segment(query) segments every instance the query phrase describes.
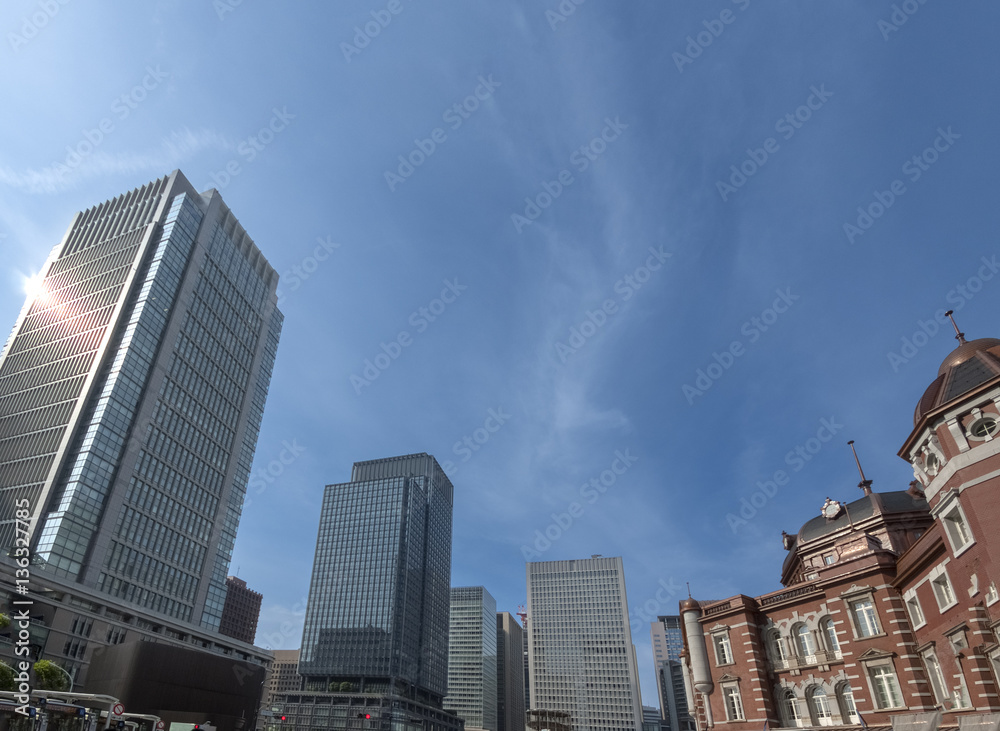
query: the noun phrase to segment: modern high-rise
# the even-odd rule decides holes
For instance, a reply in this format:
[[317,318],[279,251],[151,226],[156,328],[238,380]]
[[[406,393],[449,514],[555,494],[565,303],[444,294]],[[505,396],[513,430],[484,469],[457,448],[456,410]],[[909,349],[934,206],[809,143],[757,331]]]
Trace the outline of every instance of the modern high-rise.
[[327,728],[346,728],[347,719],[363,718],[368,729],[436,731],[461,727],[459,718],[441,707],[447,692],[453,486],[436,460],[426,453],[355,463],[350,482],[325,486],[298,670],[304,678],[304,692],[278,699],[289,721],[282,728],[309,727],[309,717],[328,716]]
[[254,643],[263,596],[261,594],[248,588],[246,582],[234,576],[228,576],[226,582],[227,592],[219,628],[221,634],[239,639],[250,644]]
[[448,671],[448,694],[444,700],[444,707],[453,711],[465,721],[467,731],[473,729],[497,731],[497,642],[496,601],[483,586],[473,587],[455,587],[451,589]]
[[660,700],[660,712],[664,731],[693,731],[695,724],[688,710],[681,657],[684,646],[682,621],[680,616],[658,616],[656,622],[651,623],[651,637],[654,663]]
[[574,731],[641,731],[642,719],[639,687],[629,620],[622,558],[593,556],[589,559],[527,563],[529,657],[531,688],[531,710],[569,713]]
[[524,633],[521,626],[509,612],[500,612],[496,614],[497,630],[497,727],[499,731],[525,731],[524,681]]
[[[190,641],[208,647],[199,629],[217,634],[226,595],[226,580],[282,324],[276,296],[277,275],[215,190],[198,193],[178,170],[78,214],[39,272],[36,291],[26,301],[0,358],[0,548],[9,566],[10,547],[29,545],[35,591],[50,579],[60,594],[77,596],[101,618],[122,615],[140,636],[136,616],[154,615],[142,627],[179,623],[191,629]],[[109,638],[120,635],[112,623]],[[113,616],[101,607],[117,607]]]

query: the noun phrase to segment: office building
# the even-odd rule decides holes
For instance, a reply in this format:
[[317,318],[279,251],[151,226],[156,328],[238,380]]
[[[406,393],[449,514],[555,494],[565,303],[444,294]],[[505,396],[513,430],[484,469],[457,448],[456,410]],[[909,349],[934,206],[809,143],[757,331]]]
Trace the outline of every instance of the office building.
[[[780,535],[787,554],[780,569],[782,588],[758,597],[737,595],[721,601],[682,600],[690,704],[699,729],[718,727],[755,731],[763,727],[890,726],[897,729],[996,728],[1000,719],[1000,604],[997,525],[1000,508],[1000,339],[985,338],[968,342],[958,333],[959,347],[947,356],[917,405],[911,430],[897,454],[911,466],[915,478],[906,490],[874,491],[859,462],[861,497],[849,501],[816,495],[816,512],[796,533]],[[855,489],[845,473],[842,490]]]
[[447,691],[453,486],[433,456],[422,453],[354,464],[350,482],[328,485],[324,493],[298,669],[303,678],[303,692],[279,697],[278,702],[287,718],[286,729],[310,726],[310,718],[323,717],[327,728],[345,728],[346,721],[361,718],[371,722],[366,728],[391,730],[417,728],[428,731],[461,728],[461,720],[441,706]]
[[[53,624],[37,626],[39,650],[77,675],[89,660],[84,645],[113,644],[120,630],[139,638],[157,634],[219,650],[257,655],[251,646],[218,638],[229,565],[282,323],[276,304],[277,275],[215,190],[198,193],[178,170],[169,175],[77,214],[63,239],[53,248],[0,356],[0,546],[9,550],[19,536],[31,546],[32,592],[51,604]],[[72,633],[92,620],[108,625],[109,641]],[[13,574],[11,551],[3,550],[0,573]],[[78,618],[61,607],[76,601]]]
[[521,626],[509,612],[501,612],[496,614],[497,639],[497,731],[525,731],[524,683],[524,633]]
[[226,582],[227,592],[219,628],[221,634],[239,639],[248,643],[253,644],[256,634],[262,600],[261,594],[248,588],[246,582],[234,576],[228,576]]
[[444,707],[454,712],[465,721],[466,730],[497,731],[497,708],[498,698],[497,675],[497,644],[496,601],[484,587],[455,587],[451,589],[448,670],[448,693],[444,701]]
[[273,650],[274,659],[265,682],[265,691],[261,706],[264,710],[269,711],[273,705],[276,696],[301,689],[301,677],[298,673],[299,650]]
[[596,556],[589,559],[527,563],[529,657],[531,690],[531,711],[568,713],[574,731],[641,731],[642,716],[634,650],[630,630],[623,564],[620,557],[608,558]]
[[683,630],[680,616],[659,616],[656,622],[651,623],[651,637],[662,721],[663,731],[693,731],[694,723],[688,711],[681,660],[683,649]]

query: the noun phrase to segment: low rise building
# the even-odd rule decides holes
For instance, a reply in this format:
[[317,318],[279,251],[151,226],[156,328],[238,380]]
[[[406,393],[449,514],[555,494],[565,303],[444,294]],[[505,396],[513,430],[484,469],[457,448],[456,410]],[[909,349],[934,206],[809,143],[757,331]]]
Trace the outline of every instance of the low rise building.
[[1000,342],[988,337],[968,342],[958,333],[959,347],[948,356],[916,408],[914,427],[898,454],[912,465],[915,479],[906,491],[875,492],[861,470],[861,498],[845,503],[828,498],[795,535],[782,534],[787,554],[781,573],[782,589],[757,597],[739,595],[720,601],[682,601],[686,651],[684,657],[689,702],[699,730],[721,725],[735,729],[873,725],[997,728],[1000,722],[1000,605],[996,581],[1000,574],[1000,541],[993,531],[1000,513]]

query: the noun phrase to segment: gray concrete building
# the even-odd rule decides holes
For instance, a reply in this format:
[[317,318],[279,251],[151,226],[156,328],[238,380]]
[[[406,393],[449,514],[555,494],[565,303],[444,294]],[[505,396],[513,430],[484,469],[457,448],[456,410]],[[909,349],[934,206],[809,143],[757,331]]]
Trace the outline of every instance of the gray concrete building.
[[466,729],[483,729],[487,731],[498,731],[497,722],[497,642],[496,601],[483,586],[473,587],[455,587],[451,589],[451,598],[449,632],[448,693],[444,701],[444,707],[453,711],[465,721]]
[[525,731],[524,681],[524,633],[522,627],[509,612],[500,612],[496,614],[497,630],[497,731]]
[[[246,643],[217,637],[226,591],[225,584],[282,324],[276,296],[277,275],[215,190],[198,193],[178,170],[169,175],[77,214],[41,269],[37,292],[26,301],[0,357],[0,548],[0,573],[13,573],[21,561],[30,561],[33,593],[55,612],[39,611],[36,635],[52,634],[38,649],[80,679],[94,644],[115,644],[120,631],[145,637],[159,636],[266,658]],[[62,624],[71,630],[109,617],[107,639],[70,633],[64,649]],[[75,626],[63,609],[66,604],[82,608]]]
[[629,622],[623,563],[620,557],[609,558],[594,556],[588,559],[527,563],[529,657],[531,690],[531,711],[569,712],[573,731],[641,731],[642,721],[639,686]]

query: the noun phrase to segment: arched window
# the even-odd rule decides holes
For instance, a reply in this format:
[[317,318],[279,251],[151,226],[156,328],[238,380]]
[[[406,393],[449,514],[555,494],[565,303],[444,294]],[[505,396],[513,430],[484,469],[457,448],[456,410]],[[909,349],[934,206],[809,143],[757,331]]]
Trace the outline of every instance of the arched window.
[[769,632],[767,636],[767,644],[772,662],[776,667],[782,668],[788,665],[788,659],[784,643],[778,630],[774,629]]
[[825,692],[821,687],[817,686],[809,690],[807,695],[812,724],[824,726],[833,724],[833,720],[829,702]]
[[803,726],[808,723],[807,717],[803,714],[799,699],[796,696],[794,690],[789,689],[784,691],[782,698],[782,710],[785,717],[785,725],[789,727]]
[[840,646],[836,628],[832,617],[827,617],[820,621],[821,630],[829,652],[834,654],[836,658],[841,658]]
[[807,625],[800,623],[793,628],[793,636],[795,640],[797,654],[804,660],[808,662],[814,660],[815,652],[815,644],[812,634]]
[[849,683],[843,682],[837,686],[836,691],[838,703],[843,721],[843,723],[856,724],[861,722],[854,702],[853,692]]

